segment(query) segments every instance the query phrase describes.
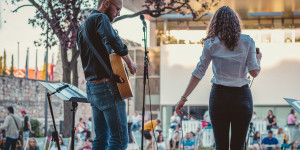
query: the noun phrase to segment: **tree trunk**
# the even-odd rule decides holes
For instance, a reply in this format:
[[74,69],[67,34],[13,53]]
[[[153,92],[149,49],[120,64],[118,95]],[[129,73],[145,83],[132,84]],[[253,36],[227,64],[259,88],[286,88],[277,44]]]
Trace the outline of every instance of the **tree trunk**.
[[78,65],[78,60],[77,62],[78,57],[78,55],[76,59],[76,53],[78,52],[76,46],[76,44],[72,49],[72,58],[77,60],[76,61],[73,65],[72,68],[72,73],[73,77],[72,80],[72,84],[77,87],[78,87],[78,68],[76,67],[78,67],[77,63]]
[[[71,111],[72,107],[72,103],[67,101],[64,101],[64,120],[63,124],[62,133],[63,137],[71,137],[72,125],[72,115]],[[63,82],[67,83],[71,83],[71,72],[70,65],[68,61],[67,54],[67,50],[61,47],[61,56],[63,72]]]

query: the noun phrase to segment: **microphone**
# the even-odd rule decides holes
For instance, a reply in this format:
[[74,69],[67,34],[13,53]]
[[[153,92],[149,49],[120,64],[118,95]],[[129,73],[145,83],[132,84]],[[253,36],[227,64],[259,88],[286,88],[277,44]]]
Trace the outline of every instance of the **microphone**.
[[57,88],[56,91],[59,92],[64,89],[70,86],[68,85],[64,85],[64,86]]
[[141,19],[144,26],[147,26],[147,24],[146,24],[144,15],[141,14],[140,16],[140,20]]

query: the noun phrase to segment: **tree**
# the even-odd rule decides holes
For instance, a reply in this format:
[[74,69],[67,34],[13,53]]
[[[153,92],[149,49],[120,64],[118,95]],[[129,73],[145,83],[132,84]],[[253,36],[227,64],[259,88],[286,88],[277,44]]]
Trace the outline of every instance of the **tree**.
[[178,13],[183,15],[188,14],[192,14],[193,17],[193,21],[200,21],[204,16],[208,15],[208,14],[212,7],[213,7],[217,6],[220,0],[145,0],[145,4],[143,6],[145,9],[139,11],[133,14],[125,15],[119,17],[115,19],[115,22],[119,21],[126,18],[131,18],[144,14],[150,15],[152,17],[160,17],[161,15],[174,13]]
[[3,63],[4,64],[2,70],[2,75],[7,75],[6,70],[6,51],[4,50]]
[[[81,9],[90,7],[89,0],[28,0],[29,4],[21,5],[19,4],[24,0],[6,0],[7,4],[12,4],[18,7],[12,12],[16,12],[20,9],[24,7],[33,7],[36,9],[36,13],[34,17],[28,20],[30,25],[31,23],[33,27],[39,27],[44,31],[40,34],[42,38],[34,42],[36,46],[43,46],[46,48],[50,48],[53,46],[58,44],[60,48],[62,62],[63,76],[63,82],[67,83],[71,83],[71,73],[73,70],[72,84],[78,86],[77,60],[79,55],[79,52],[75,46],[77,30],[82,19]],[[71,121],[72,123],[72,116],[71,111],[72,107],[70,102],[64,102],[64,114],[63,137],[70,137],[71,135],[70,129],[72,128]],[[68,57],[67,50],[72,51],[72,57],[69,62]]]
[[11,68],[10,71],[10,76],[14,76],[14,58],[12,54]]

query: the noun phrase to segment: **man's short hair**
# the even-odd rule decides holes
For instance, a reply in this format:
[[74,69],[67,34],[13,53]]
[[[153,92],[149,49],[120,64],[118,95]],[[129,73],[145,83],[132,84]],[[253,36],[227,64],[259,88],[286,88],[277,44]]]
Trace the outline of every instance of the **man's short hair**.
[[14,110],[12,106],[8,106],[7,109],[11,114],[14,114]]
[[273,134],[273,131],[270,130],[267,132]]
[[160,119],[157,119],[157,122],[158,124],[161,123]]

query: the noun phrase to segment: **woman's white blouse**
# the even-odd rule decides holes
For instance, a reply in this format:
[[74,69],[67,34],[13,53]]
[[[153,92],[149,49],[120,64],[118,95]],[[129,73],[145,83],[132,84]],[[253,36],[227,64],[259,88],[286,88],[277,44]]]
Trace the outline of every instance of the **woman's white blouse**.
[[233,51],[229,50],[224,44],[224,43],[220,41],[218,37],[215,37],[213,41],[211,38],[204,41],[204,46],[200,60],[192,74],[193,75],[201,80],[205,74],[206,71],[212,59],[212,68],[214,76],[211,80],[211,82],[216,84],[233,87],[240,87],[251,82],[247,77],[247,73],[252,70],[259,69],[259,65],[256,58],[256,49],[254,40],[248,35],[241,34],[240,39],[237,46],[235,47]]

